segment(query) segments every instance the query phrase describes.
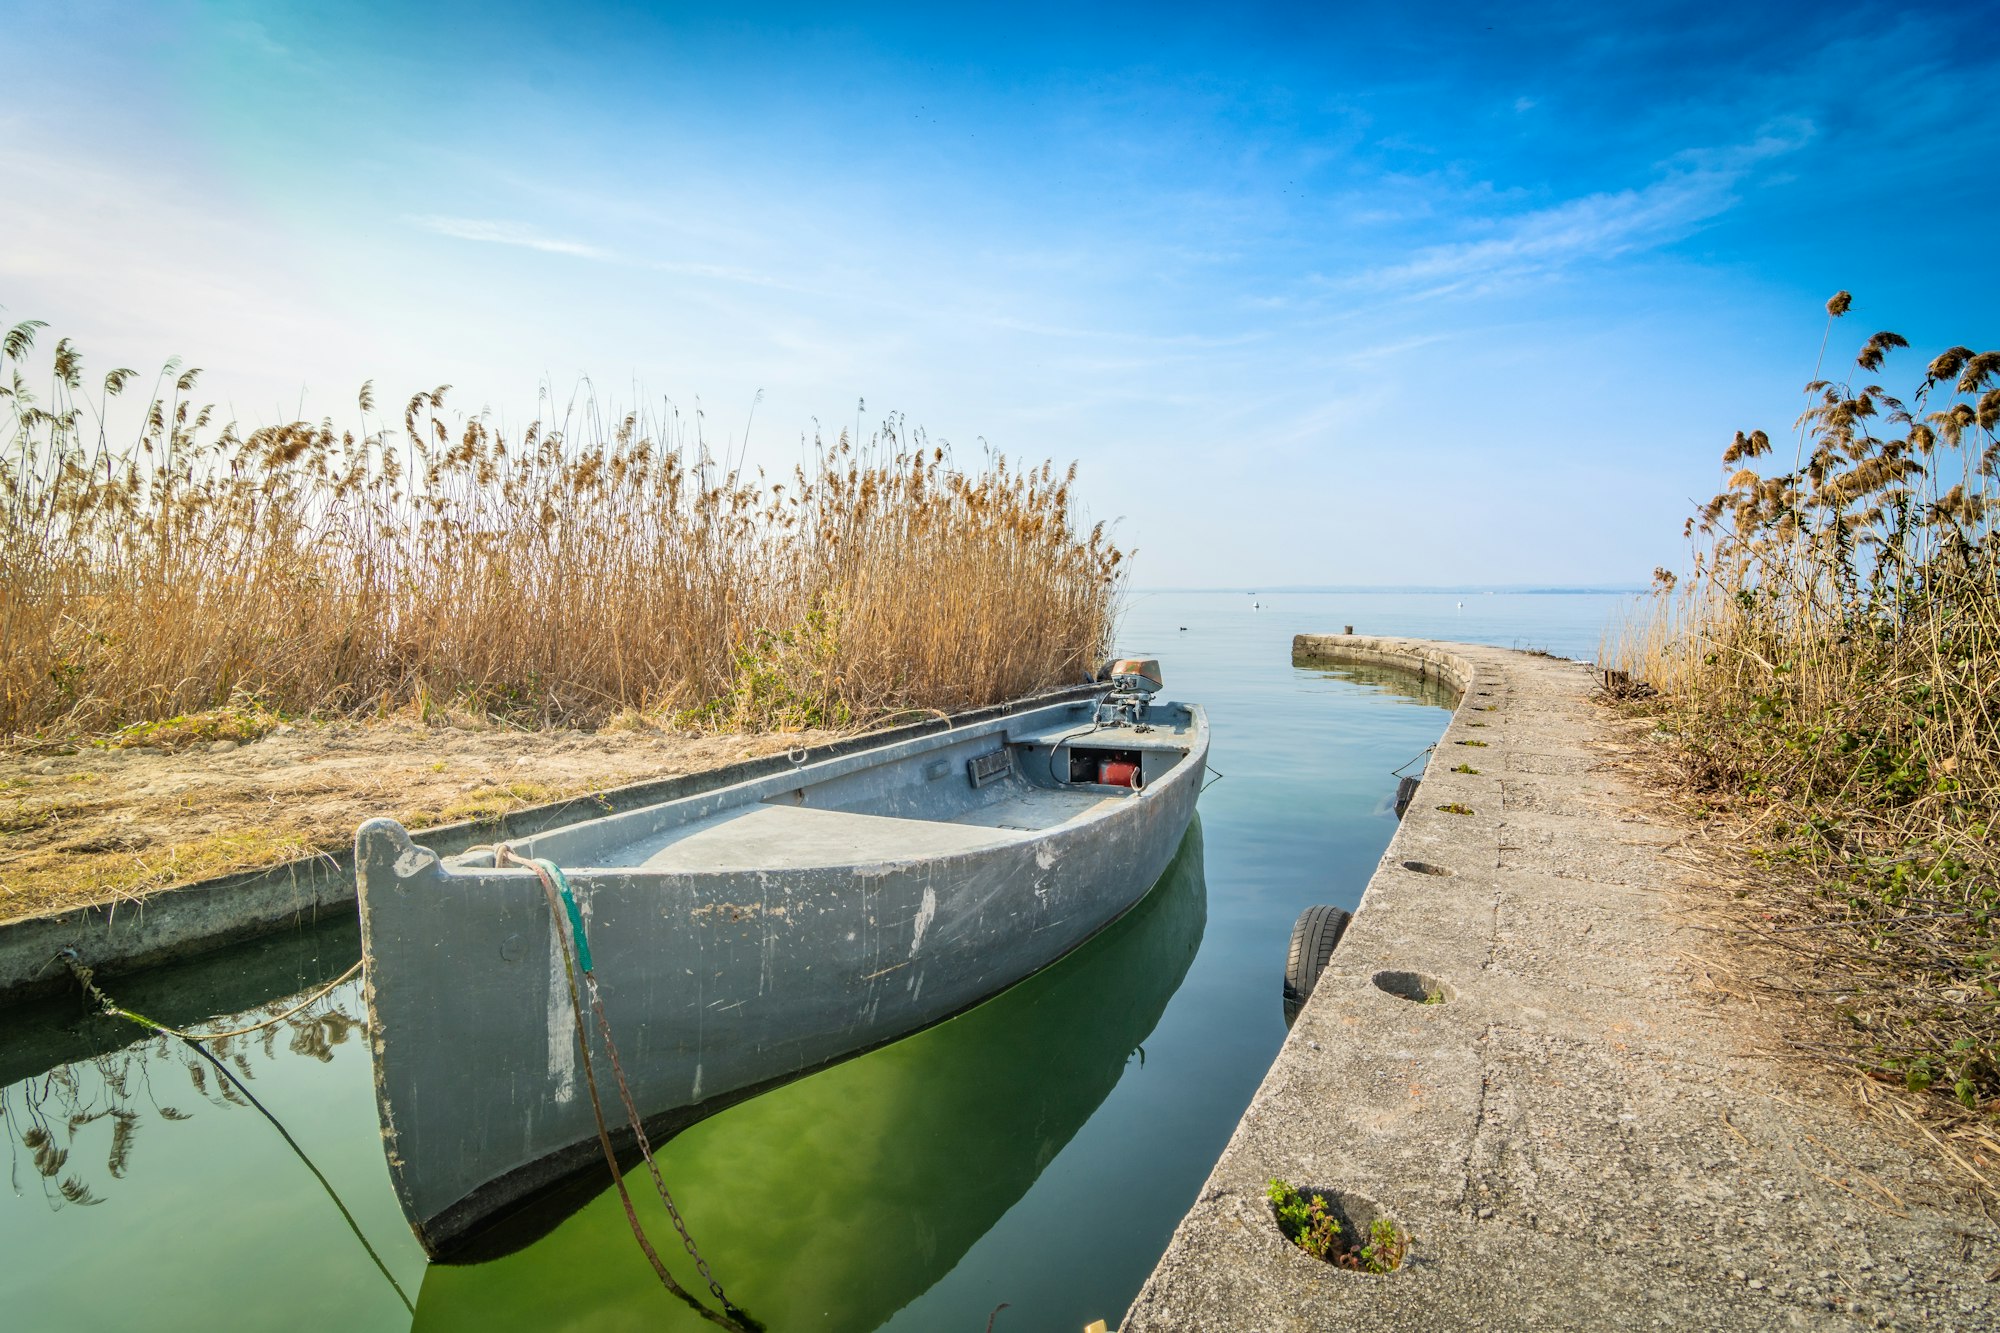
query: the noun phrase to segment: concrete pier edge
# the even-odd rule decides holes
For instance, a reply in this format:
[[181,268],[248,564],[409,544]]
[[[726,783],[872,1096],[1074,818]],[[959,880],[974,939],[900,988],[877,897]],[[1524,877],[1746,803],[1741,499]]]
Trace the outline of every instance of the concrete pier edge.
[[[1754,1011],[1702,985],[1694,952],[1711,947],[1674,890],[1688,871],[1666,855],[1686,835],[1660,816],[1660,802],[1607,763],[1617,751],[1587,665],[1502,649],[1370,636],[1299,635],[1294,659],[1386,663],[1449,681],[1463,695],[1342,943],[1165,1252],[1122,1321],[1121,1333],[1209,1330],[2000,1327],[2000,1284],[1990,1284],[2000,1232],[1930,1161],[1858,1117],[1851,1096],[1776,1047]],[[1264,1188],[1271,1177],[1330,1196],[1358,1223],[1386,1212],[1414,1238],[1403,1269],[1377,1277],[1314,1261],[1280,1236]],[[1272,1005],[1285,943],[1272,940]]]

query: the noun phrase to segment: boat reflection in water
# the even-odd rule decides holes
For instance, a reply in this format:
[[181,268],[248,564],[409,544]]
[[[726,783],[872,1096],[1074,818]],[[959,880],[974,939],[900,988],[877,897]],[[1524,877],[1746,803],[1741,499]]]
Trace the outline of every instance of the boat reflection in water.
[[[952,1020],[729,1109],[681,1133],[657,1155],[699,1245],[734,1301],[778,1333],[801,1329],[873,1330],[939,1280],[1025,1193],[1120,1081],[1185,976],[1203,934],[1207,908],[1198,818],[1160,881],[1133,910],[1065,959]],[[415,1327],[426,1332],[503,1326],[589,1328],[709,1326],[664,1294],[634,1243],[616,1195],[606,1186],[536,1241],[500,1259],[430,1267],[417,1304]],[[630,1186],[650,1236],[684,1285],[702,1290],[640,1168]]]

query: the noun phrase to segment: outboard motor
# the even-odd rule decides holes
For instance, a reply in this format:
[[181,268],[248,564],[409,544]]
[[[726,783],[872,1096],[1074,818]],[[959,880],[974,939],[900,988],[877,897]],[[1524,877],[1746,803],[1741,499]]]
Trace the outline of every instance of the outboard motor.
[[1121,721],[1137,727],[1144,724],[1147,708],[1153,696],[1163,688],[1163,676],[1158,659],[1126,658],[1111,660],[1099,674],[1099,680],[1109,679],[1113,689],[1098,707],[1099,724],[1114,725]]

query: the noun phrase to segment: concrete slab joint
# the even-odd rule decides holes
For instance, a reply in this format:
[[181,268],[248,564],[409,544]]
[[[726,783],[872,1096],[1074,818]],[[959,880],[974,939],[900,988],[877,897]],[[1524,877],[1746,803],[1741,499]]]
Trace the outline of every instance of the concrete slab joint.
[[[1609,738],[1586,665],[1496,648],[1366,636],[1303,635],[1294,657],[1394,665],[1449,682],[1462,696],[1349,929],[1224,1151],[1122,1323],[1122,1333],[1204,1330],[2000,1327],[2000,1284],[1982,1280],[2000,1258],[1996,1229],[1920,1160],[1800,1081],[1809,1075],[1770,1049],[1748,1013],[1698,989],[1673,891],[1683,872],[1662,854],[1683,835],[1650,812],[1660,805],[1605,763]],[[1264,1190],[1272,1177],[1322,1193],[1357,1225],[1386,1214],[1413,1238],[1405,1266],[1389,1275],[1356,1274],[1313,1259],[1281,1237]]]

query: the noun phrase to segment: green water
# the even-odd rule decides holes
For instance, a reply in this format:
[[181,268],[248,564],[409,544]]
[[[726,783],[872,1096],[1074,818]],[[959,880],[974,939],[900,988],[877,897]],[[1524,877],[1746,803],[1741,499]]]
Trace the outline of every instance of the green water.
[[[1620,598],[1377,595],[1267,596],[1165,594],[1132,598],[1120,643],[1164,659],[1170,694],[1209,707],[1217,782],[1166,877],[1136,910],[1075,954],[963,1017],[733,1108],[672,1140],[662,1163],[705,1253],[735,1299],[774,1330],[979,1330],[1003,1300],[995,1331],[1069,1329],[1122,1313],[1194,1195],[1284,1035],[1279,976],[1291,921],[1312,902],[1355,903],[1393,829],[1391,769],[1420,753],[1442,730],[1448,698],[1391,672],[1295,670],[1287,652],[1292,633],[1333,628],[1455,637],[1589,655]],[[354,984],[275,1030],[218,1044],[227,1064],[309,1155],[381,1258],[377,1266],[314,1176],[244,1097],[183,1046],[56,1004],[8,1012],[0,1042],[0,1129],[9,1144],[11,1190],[0,1206],[0,1325],[12,1330],[709,1328],[663,1296],[630,1236],[613,1191],[583,1189],[514,1252],[476,1264],[427,1266],[394,1204],[377,1134],[359,989]],[[168,1023],[222,1025],[335,977],[359,955],[350,923],[287,935],[189,967],[125,979],[111,987],[121,1000]],[[630,1183],[663,1254],[693,1284],[642,1171]]]

